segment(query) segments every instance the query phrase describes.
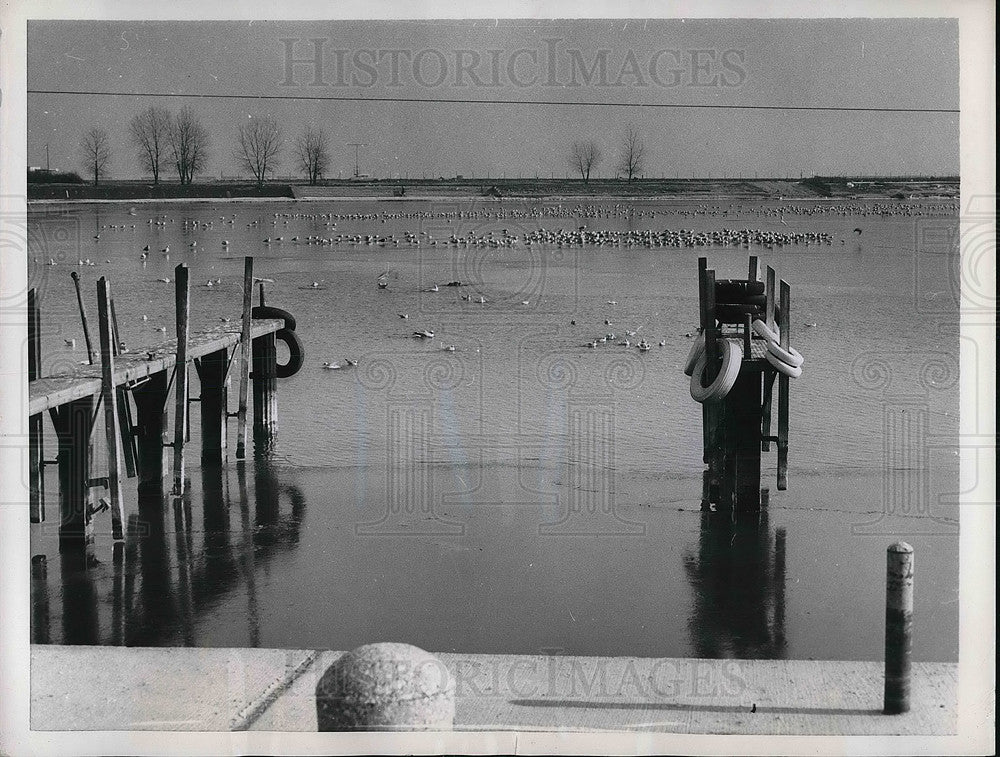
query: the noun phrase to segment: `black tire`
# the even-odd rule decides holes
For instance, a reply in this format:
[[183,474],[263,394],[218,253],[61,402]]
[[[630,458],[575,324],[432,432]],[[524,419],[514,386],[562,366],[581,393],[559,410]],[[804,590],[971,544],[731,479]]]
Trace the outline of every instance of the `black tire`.
[[255,319],[284,319],[285,328],[294,331],[296,327],[296,319],[292,314],[285,310],[280,308],[269,306],[254,306],[251,311],[251,317]]
[[301,340],[293,329],[285,327],[276,332],[275,335],[276,340],[284,341],[288,348],[289,352],[289,357],[288,362],[284,364],[278,363],[276,367],[276,376],[279,378],[287,378],[296,374],[302,367],[304,363],[304,348]]

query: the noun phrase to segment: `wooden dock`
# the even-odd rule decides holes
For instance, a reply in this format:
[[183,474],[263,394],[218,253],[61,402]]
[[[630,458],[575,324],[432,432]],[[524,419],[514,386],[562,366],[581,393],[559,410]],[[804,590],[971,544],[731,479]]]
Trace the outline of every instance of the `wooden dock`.
[[[199,403],[203,465],[222,465],[227,455],[229,417],[237,418],[236,458],[245,458],[250,384],[253,375],[253,439],[266,449],[277,430],[276,379],[279,374],[275,341],[281,337],[297,350],[297,365],[285,367],[284,375],[290,375],[301,366],[301,345],[285,311],[263,307],[264,290],[261,282],[261,306],[253,308],[253,258],[245,257],[242,317],[226,324],[193,332],[190,328],[190,287],[188,266],[181,264],[175,268],[176,338],[126,351],[119,338],[117,319],[109,280],[103,276],[97,283],[99,349],[92,339],[79,275],[73,276],[89,359],[73,372],[41,376],[41,307],[35,290],[29,291],[28,410],[30,421],[30,509],[32,523],[45,521],[44,467],[50,463],[59,466],[59,536],[61,549],[91,544],[93,515],[110,510],[114,539],[124,539],[123,477],[138,478],[139,493],[161,487],[168,474],[166,448],[172,449],[172,494],[183,495],[185,484],[185,448],[190,438],[190,406]],[[102,405],[107,456],[106,475],[94,476],[94,432]],[[59,443],[56,460],[44,459],[44,415],[49,413]],[[239,376],[239,400],[236,412],[229,411],[229,389],[233,375]],[[197,372],[200,396],[191,397],[190,366]],[[96,498],[93,490],[104,488],[106,495]],[[167,429],[172,416],[172,433]]]
[[[790,350],[791,289],[787,282],[778,280],[774,268],[767,267],[765,281],[761,283],[758,256],[750,256],[746,279],[717,280],[715,271],[707,268],[707,258],[698,258],[699,317],[701,337],[704,341],[703,360],[695,370],[703,388],[711,389],[722,383],[726,389],[695,396],[696,387],[692,382],[692,395],[702,403],[703,429],[703,459],[707,467],[703,476],[702,508],[732,512],[757,512],[768,503],[769,490],[761,485],[761,451],[769,451],[772,441],[777,445],[777,487],[778,491],[787,489],[789,388],[789,376],[776,369],[775,357],[768,353],[777,348]],[[722,381],[727,355],[738,355],[738,365],[728,373],[731,383]],[[771,435],[774,388],[777,382],[777,434]],[[774,339],[764,338],[754,330],[762,324]],[[779,366],[794,373],[797,368]]]

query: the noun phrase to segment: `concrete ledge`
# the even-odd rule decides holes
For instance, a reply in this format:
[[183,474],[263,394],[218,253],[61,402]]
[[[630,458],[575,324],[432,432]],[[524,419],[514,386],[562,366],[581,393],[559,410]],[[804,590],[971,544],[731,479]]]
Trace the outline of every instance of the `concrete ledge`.
[[[905,715],[882,716],[883,664],[875,662],[672,659],[436,654],[456,678],[456,730],[585,731],[643,731],[700,734],[865,735],[949,735],[957,732],[957,663],[916,663],[913,667],[913,710]],[[31,728],[37,730],[210,730],[317,731],[314,688],[323,671],[343,653],[296,650],[78,647],[36,646],[32,648]]]

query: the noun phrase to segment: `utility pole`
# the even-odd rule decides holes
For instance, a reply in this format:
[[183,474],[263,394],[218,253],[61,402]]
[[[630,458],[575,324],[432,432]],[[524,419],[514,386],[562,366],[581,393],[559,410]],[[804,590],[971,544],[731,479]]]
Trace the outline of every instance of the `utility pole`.
[[359,148],[368,145],[361,143],[348,143],[349,147],[355,147],[355,161],[354,178],[360,178],[359,163]]
[[45,146],[46,154],[46,171],[48,172],[50,171],[49,152],[49,145],[47,142]]

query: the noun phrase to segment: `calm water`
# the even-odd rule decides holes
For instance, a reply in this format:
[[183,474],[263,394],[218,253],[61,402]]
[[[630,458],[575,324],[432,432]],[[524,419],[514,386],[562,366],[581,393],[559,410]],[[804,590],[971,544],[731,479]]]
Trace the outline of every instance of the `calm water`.
[[[90,567],[58,554],[54,469],[47,480],[48,525],[34,526],[33,639],[52,643],[349,648],[378,639],[406,641],[437,651],[871,659],[881,658],[885,546],[902,537],[917,548],[917,658],[957,660],[958,603],[958,335],[956,215],[948,202],[864,204],[717,202],[705,203],[294,202],[177,204],[33,209],[29,218],[29,274],[42,293],[45,372],[65,371],[86,357],[69,272],[80,270],[92,315],[96,277],[109,275],[124,339],[131,346],[160,340],[173,320],[173,266],[182,261],[192,268],[194,325],[239,317],[243,254],[255,255],[257,275],[267,277],[267,302],[293,311],[308,355],[302,372],[279,383],[280,433],[270,453],[220,471],[192,467],[190,493],[182,500],[126,501],[134,533],[114,554],[108,516],[97,516],[98,541]],[[772,504],[761,522],[736,525],[700,510],[701,418],[681,370],[697,320],[697,257],[701,253],[722,278],[745,277],[749,253],[774,267],[792,286],[792,342],[806,357],[805,373],[792,383],[789,489],[774,488],[774,451],[763,454]],[[458,248],[442,244],[449,237],[583,227],[593,230],[742,229],[830,234],[831,245],[735,248],[558,247]],[[628,329],[655,344],[652,351],[584,344],[612,330],[620,339]],[[306,236],[393,235],[399,244],[305,244]],[[328,372],[321,363],[357,359],[358,367]],[[433,341],[410,337],[419,328],[436,332]],[[379,291],[375,279],[389,269],[389,287]],[[468,286],[426,289],[457,279]]]

